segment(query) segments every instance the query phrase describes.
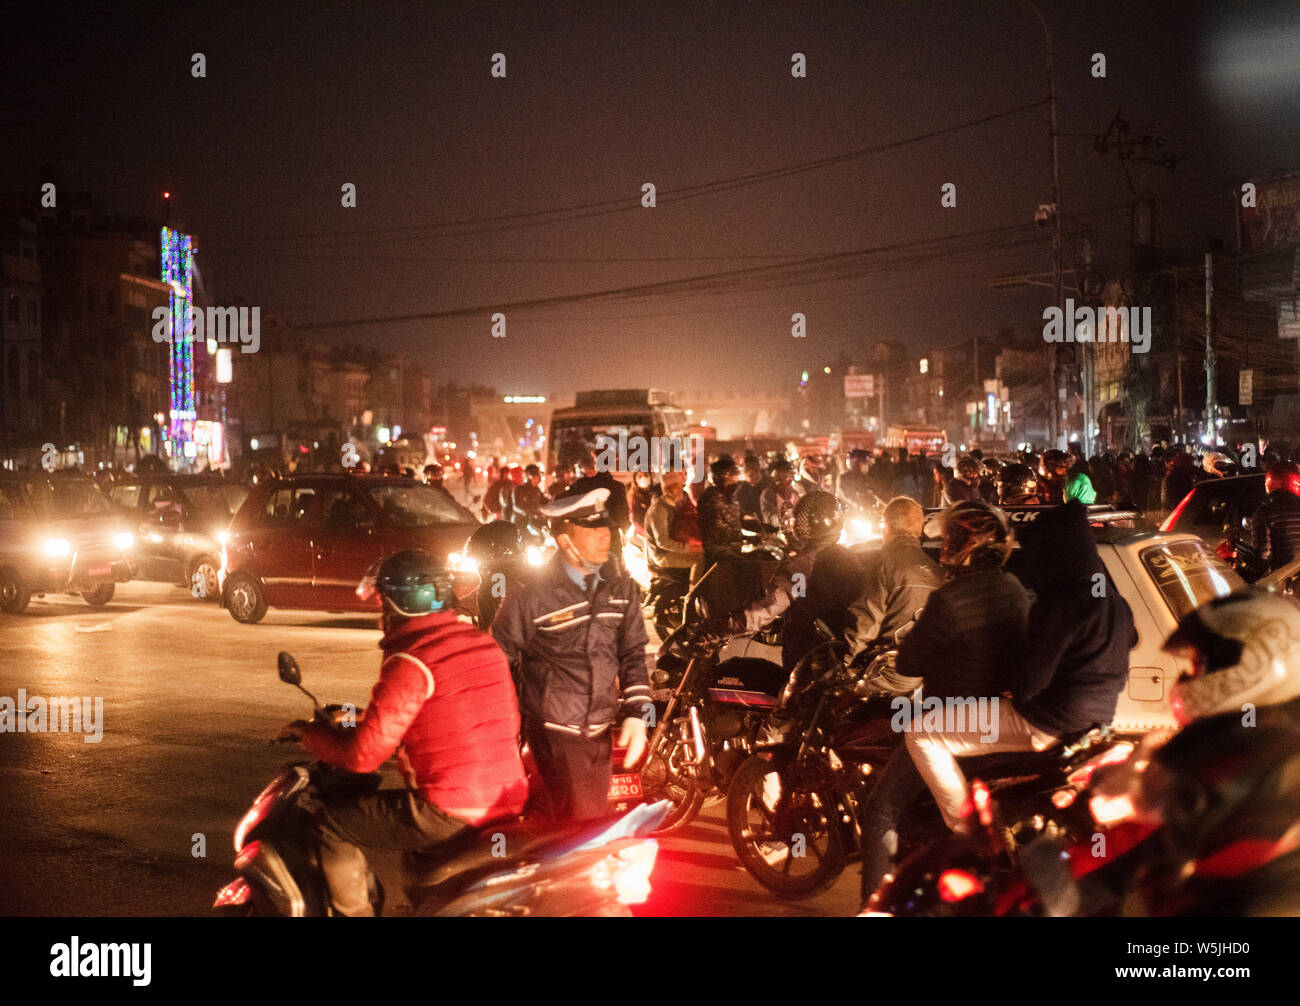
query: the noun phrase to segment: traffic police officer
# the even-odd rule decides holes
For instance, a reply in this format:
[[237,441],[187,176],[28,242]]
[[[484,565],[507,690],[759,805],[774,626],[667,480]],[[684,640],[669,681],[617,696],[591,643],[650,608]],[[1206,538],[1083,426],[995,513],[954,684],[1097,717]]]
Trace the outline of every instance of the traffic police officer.
[[515,670],[525,735],[557,820],[586,820],[608,814],[613,723],[622,719],[617,745],[627,748],[624,767],[633,767],[643,755],[652,706],[646,661],[647,635],[641,609],[641,589],[610,558],[611,516],[608,489],[603,487],[584,492],[572,492],[542,506],[540,512],[549,518],[559,552],[528,584],[508,594],[490,630]]

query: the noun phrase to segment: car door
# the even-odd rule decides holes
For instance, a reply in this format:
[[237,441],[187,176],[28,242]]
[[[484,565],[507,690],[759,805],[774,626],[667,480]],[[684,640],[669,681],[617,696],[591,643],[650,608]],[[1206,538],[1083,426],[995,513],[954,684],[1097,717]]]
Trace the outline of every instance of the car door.
[[377,607],[375,602],[361,602],[356,595],[356,588],[371,565],[385,554],[385,541],[378,513],[363,494],[350,487],[326,488],[322,493],[320,526],[314,531],[312,544],[314,589],[318,606],[330,610],[369,610]]
[[264,585],[268,605],[276,607],[314,607],[312,541],[319,522],[318,489],[313,486],[282,485],[270,493],[254,525],[247,535],[253,559],[250,570],[260,577]]
[[139,536],[145,540],[144,555],[149,569],[145,578],[181,582],[185,580],[181,527],[186,507],[186,499],[181,489],[172,482],[155,482],[142,487],[140,502],[142,517]]
[[1138,637],[1138,645],[1129,652],[1129,677],[1125,688],[1119,695],[1113,724],[1117,730],[1132,732],[1176,726],[1168,702],[1169,689],[1176,680],[1180,670],[1173,656],[1162,651],[1162,647],[1174,624],[1166,605],[1156,592],[1144,570],[1131,571],[1123,562],[1127,553],[1110,545],[1099,545],[1099,552],[1110,578],[1130,607]]

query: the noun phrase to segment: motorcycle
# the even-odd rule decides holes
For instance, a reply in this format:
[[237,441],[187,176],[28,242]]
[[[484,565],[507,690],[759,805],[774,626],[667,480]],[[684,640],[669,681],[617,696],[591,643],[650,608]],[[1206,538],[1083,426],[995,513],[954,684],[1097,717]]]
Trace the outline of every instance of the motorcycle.
[[779,628],[773,626],[754,635],[768,657],[775,651],[776,660],[744,655],[744,641],[713,636],[700,620],[676,629],[662,645],[654,678],[655,684],[677,682],[659,715],[647,746],[647,757],[639,776],[646,799],[669,801],[673,806],[655,833],[663,834],[679,830],[693,820],[708,799],[724,796],[734,771],[754,749],[787,676],[780,665]]
[[649,587],[643,601],[643,608],[652,619],[654,629],[660,641],[666,640],[673,630],[682,624],[684,619],[685,598],[688,590],[690,569],[674,567],[649,567],[650,573]]
[[[549,825],[525,818],[489,824],[459,840],[402,856],[404,888],[416,915],[424,916],[516,916],[631,915],[630,906],[646,901],[658,846],[649,836],[668,809],[664,804],[641,805],[614,822]],[[379,773],[354,774],[319,761],[288,764],[255,799],[234,833],[236,878],[218,892],[213,907],[225,914],[288,916],[333,916],[334,912],[313,835],[313,813],[324,798],[345,793],[378,789]],[[323,708],[301,684],[301,672],[291,654],[280,652],[277,663],[281,680],[302,690],[313,702],[316,722],[334,725],[336,708]],[[376,874],[366,865],[370,900],[376,916],[382,914],[386,894]]]
[[[860,811],[883,767],[903,737],[891,723],[890,696],[866,698],[871,678],[892,661],[897,652],[883,645],[865,661],[864,672],[845,665],[841,641],[829,638],[800,661],[782,704],[793,716],[785,737],[752,755],[735,773],[728,795],[728,832],[743,867],[763,886],[783,897],[807,897],[829,888],[862,850]],[[1037,834],[1060,832],[1065,814],[1086,781],[1077,773],[1116,744],[1107,728],[1096,727],[1063,738],[1060,744],[1043,752],[1008,752],[961,759],[968,777],[981,779],[1004,806],[997,836],[1008,854]],[[899,859],[949,834],[935,804],[927,792],[908,810],[899,826]]]

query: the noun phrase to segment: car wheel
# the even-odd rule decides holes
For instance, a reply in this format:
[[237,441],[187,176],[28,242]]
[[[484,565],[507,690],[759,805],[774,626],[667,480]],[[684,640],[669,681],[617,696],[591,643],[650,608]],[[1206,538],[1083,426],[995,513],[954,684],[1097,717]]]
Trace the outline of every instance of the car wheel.
[[211,555],[203,555],[196,558],[190,565],[188,576],[188,586],[193,596],[205,601],[218,601],[220,594],[218,571],[220,563]]
[[225,606],[235,620],[245,624],[255,624],[263,618],[267,610],[264,592],[257,580],[247,573],[237,573],[228,578],[225,594]]
[[31,593],[24,583],[20,574],[13,568],[7,567],[0,571],[0,611],[12,614],[19,614],[26,609],[30,601]]
[[81,595],[86,602],[93,606],[102,606],[106,604],[113,598],[115,591],[115,583],[111,581],[102,583],[91,591],[82,591]]

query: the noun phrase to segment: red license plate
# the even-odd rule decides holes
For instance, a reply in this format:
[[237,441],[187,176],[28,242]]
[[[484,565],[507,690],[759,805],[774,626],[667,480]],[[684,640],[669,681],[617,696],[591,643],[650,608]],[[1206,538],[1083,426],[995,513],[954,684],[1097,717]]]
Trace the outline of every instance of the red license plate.
[[614,774],[611,779],[610,789],[608,795],[609,799],[641,798],[642,792],[639,773],[628,773],[626,774]]
[[87,572],[87,576],[92,578],[101,577],[107,577],[111,576],[111,565],[106,563],[99,565],[91,566]]

